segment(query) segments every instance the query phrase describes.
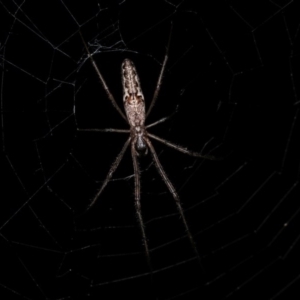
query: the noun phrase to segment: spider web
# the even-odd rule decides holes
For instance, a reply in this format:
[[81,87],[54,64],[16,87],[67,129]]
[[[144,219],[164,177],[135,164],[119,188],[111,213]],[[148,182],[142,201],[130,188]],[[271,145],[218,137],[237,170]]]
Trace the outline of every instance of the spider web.
[[[117,299],[128,295],[132,299],[232,299],[257,298],[258,292],[261,299],[294,299],[299,297],[299,265],[296,254],[299,250],[299,142],[299,30],[298,5],[293,1],[216,1],[197,7],[191,0],[149,1],[60,1],[6,1],[0,0],[1,109],[2,171],[0,222],[1,248],[0,294],[3,299],[105,299]],[[152,96],[164,56],[172,22],[173,27],[169,59],[160,95],[147,124],[174,113],[170,120],[148,131],[173,142],[204,153],[212,153],[221,160],[211,161],[192,158],[153,141],[163,166],[180,195],[185,214],[202,260],[202,266],[197,262],[172,197],[152,164],[150,155],[141,159],[142,209],[150,250],[153,272],[151,277],[134,208],[132,161],[128,151],[111,181],[92,209],[85,211],[127,138],[127,134],[78,132],[76,128],[127,128],[126,124],[111,105],[89,61],[79,35],[80,29],[101,72],[120,106],[122,97],[120,66],[126,56],[136,63],[147,106]]]

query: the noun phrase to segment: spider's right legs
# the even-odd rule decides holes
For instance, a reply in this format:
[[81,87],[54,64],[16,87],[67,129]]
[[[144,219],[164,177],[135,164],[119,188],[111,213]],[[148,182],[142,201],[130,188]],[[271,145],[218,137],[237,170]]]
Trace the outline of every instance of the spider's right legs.
[[204,155],[201,153],[189,150],[186,148],[172,143],[155,135],[148,133],[148,137],[152,138],[164,144],[169,147],[174,149],[178,151],[191,156],[198,157],[211,160],[217,160],[219,159],[211,155]]
[[130,136],[127,141],[125,143],[121,151],[118,155],[116,159],[112,165],[102,185],[93,199],[89,205],[87,209],[87,210],[91,208],[95,203],[111,178],[118,166],[123,157],[126,150],[131,140]]
[[183,210],[179,196],[176,191],[173,185],[167,176],[159,160],[155,150],[150,140],[146,138],[146,141],[151,153],[156,167],[164,182],[168,188],[174,199],[180,216],[182,220],[189,240],[199,262],[202,268],[201,259],[197,249],[196,244],[188,226]]
[[138,163],[137,156],[135,148],[135,143],[131,143],[131,150],[133,163],[135,183],[135,201],[136,211],[142,235],[143,242],[145,249],[148,265],[152,275],[152,267],[150,259],[150,254],[147,240],[145,231],[145,227],[143,219],[141,210],[140,195],[140,171]]
[[173,24],[171,24],[171,28],[168,40],[168,45],[167,43],[166,51],[163,63],[161,69],[158,79],[157,83],[152,100],[151,101],[148,111],[146,113],[146,117],[148,117],[156,102],[160,89],[162,82],[163,77],[166,65],[168,58],[169,49],[171,38],[173,26]]
[[173,117],[177,112],[178,110],[178,105],[175,110],[174,109],[173,113],[168,116],[158,120],[158,121],[155,122],[145,126],[146,128],[147,129],[153,127],[166,121]]

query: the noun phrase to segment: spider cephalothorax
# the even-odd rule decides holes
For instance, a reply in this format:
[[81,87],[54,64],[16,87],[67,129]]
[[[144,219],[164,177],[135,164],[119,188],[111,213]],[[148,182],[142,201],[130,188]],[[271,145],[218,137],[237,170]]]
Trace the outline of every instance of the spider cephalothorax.
[[139,126],[133,126],[131,129],[131,134],[132,140],[135,146],[135,150],[136,150],[138,155],[141,156],[145,155],[148,153],[148,149],[146,140],[147,136],[147,133],[144,127],[145,126],[141,126],[137,125]]

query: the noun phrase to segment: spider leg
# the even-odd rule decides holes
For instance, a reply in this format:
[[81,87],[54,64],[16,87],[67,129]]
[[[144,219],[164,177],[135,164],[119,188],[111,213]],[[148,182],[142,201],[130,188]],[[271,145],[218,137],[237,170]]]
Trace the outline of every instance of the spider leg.
[[91,208],[95,203],[100,195],[103,191],[109,181],[114,173],[123,157],[126,150],[131,140],[131,137],[129,137],[127,141],[125,143],[122,149],[116,158],[116,159],[112,165],[102,185],[93,199],[89,205],[87,209],[87,210]]
[[173,185],[167,176],[161,164],[154,148],[150,140],[146,138],[146,141],[151,153],[156,167],[164,182],[168,188],[174,199],[178,210],[182,220],[184,224],[184,226],[193,249],[199,262],[202,268],[201,259],[197,249],[196,244],[193,237],[191,233],[184,214],[180,200],[179,196],[176,191]]
[[168,120],[171,116],[167,116],[169,117],[165,117],[157,121],[146,126],[145,126],[147,129],[155,126]]
[[113,105],[115,108],[123,118],[124,119],[128,122],[126,117],[118,105],[114,97],[110,91],[97,65],[91,54],[85,41],[81,32],[80,30],[79,33],[85,48],[92,65],[96,72],[104,89],[105,90],[108,97],[111,101]]
[[191,151],[186,148],[183,147],[172,143],[155,135],[148,133],[147,132],[148,137],[150,137],[178,151],[191,156],[198,157],[211,160],[217,160],[217,158],[211,155],[204,155],[198,152]]
[[161,119],[155,122],[145,126],[146,130],[147,129],[151,127],[153,127],[168,120],[174,116],[177,112],[178,106],[177,106],[174,112],[168,116]]
[[130,130],[122,129],[112,129],[114,128],[100,129],[95,128],[87,129],[77,128],[77,131],[92,132],[106,132],[123,133],[130,133]]
[[140,170],[137,157],[136,151],[134,147],[134,142],[132,142],[131,146],[131,150],[133,163],[135,183],[135,201],[136,211],[142,235],[143,242],[145,249],[147,260],[151,273],[152,275],[152,267],[150,259],[150,254],[147,240],[145,231],[145,227],[143,219],[141,210],[140,195]]
[[171,24],[171,27],[167,45],[164,60],[161,69],[156,86],[153,97],[150,104],[149,108],[146,114],[146,118],[147,118],[155,104],[159,93],[162,82],[162,80],[164,73],[166,65],[168,58],[169,49],[171,38],[173,26],[173,24]]

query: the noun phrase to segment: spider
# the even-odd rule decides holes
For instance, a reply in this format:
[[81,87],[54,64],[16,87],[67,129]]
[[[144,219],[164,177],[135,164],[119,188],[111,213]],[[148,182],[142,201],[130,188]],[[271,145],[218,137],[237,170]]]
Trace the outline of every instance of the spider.
[[189,228],[181,203],[178,193],[169,179],[161,164],[157,154],[152,144],[151,139],[157,140],[165,145],[185,154],[196,157],[208,159],[214,159],[214,157],[209,155],[203,155],[197,152],[191,151],[186,148],[182,147],[148,132],[149,128],[161,123],[170,117],[163,118],[149,125],[145,125],[146,118],[148,117],[156,102],[161,87],[162,81],[168,58],[169,49],[172,29],[171,29],[164,58],[153,96],[147,112],[145,108],[145,102],[140,83],[139,77],[134,64],[131,60],[125,59],[122,64],[121,69],[123,89],[123,103],[126,116],[122,111],[108,87],[103,76],[98,67],[80,31],[79,33],[87,53],[88,58],[97,74],[102,85],[108,97],[112,104],[121,116],[129,125],[130,129],[83,129],[77,128],[78,131],[83,131],[125,133],[129,133],[129,137],[110,168],[106,177],[87,209],[90,209],[95,203],[112,177],[120,163],[127,149],[130,144],[134,173],[134,193],[136,212],[142,236],[142,239],[149,267],[151,271],[150,252],[146,235],[141,206],[140,173],[138,158],[144,156],[150,151],[155,166],[162,179],[175,200],[176,206],[185,228],[189,241],[200,264],[200,256],[197,249],[196,244]]

